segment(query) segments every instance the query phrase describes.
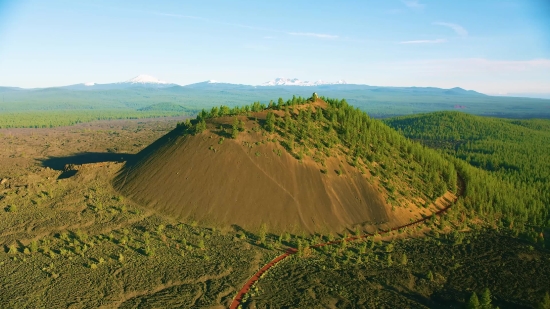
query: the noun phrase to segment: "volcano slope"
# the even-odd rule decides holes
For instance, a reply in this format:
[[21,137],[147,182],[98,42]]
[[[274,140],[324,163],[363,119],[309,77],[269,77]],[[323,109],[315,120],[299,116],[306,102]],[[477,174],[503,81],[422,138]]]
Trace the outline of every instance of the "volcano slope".
[[451,200],[456,189],[456,173],[453,166],[433,151],[409,141],[379,121],[373,120],[365,113],[348,105],[344,100],[321,99],[315,95],[308,99],[296,98],[266,107],[257,102],[250,106],[230,109],[224,106],[200,113],[192,122],[182,123],[174,130],[149,146],[127,163],[114,180],[114,187],[122,193],[136,202],[168,215],[199,222],[206,225],[233,225],[248,230],[256,230],[265,223],[272,232],[281,231],[314,233],[339,232],[345,229],[364,229],[397,226],[431,214],[437,209],[437,198],[443,196]]

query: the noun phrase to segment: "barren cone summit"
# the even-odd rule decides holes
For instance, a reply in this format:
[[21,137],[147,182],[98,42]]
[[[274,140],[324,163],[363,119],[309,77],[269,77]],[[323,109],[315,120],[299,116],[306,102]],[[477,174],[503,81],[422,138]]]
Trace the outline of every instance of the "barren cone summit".
[[[118,190],[135,201],[168,215],[195,220],[207,224],[235,225],[252,231],[265,223],[273,231],[314,232],[341,231],[347,228],[390,227],[409,222],[414,218],[433,213],[436,209],[432,202],[456,188],[456,174],[450,165],[436,154],[410,142],[380,122],[370,118],[363,112],[348,106],[345,100],[319,99],[315,93],[310,99],[294,98],[285,102],[281,99],[267,107],[257,102],[250,106],[230,108],[224,106],[200,113],[195,120],[179,124],[177,128],[142,151],[120,171],[114,182]],[[396,173],[398,164],[411,166],[404,174]],[[430,179],[428,184],[423,179]]]

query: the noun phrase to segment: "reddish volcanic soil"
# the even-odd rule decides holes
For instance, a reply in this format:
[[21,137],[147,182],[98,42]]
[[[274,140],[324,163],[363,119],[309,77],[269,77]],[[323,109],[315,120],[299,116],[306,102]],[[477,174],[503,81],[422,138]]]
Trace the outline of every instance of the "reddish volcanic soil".
[[[233,117],[217,118],[209,124],[209,129],[198,135],[183,135],[175,130],[157,141],[138,154],[135,160],[130,161],[115,179],[114,184],[118,190],[135,201],[171,216],[195,220],[205,224],[237,225],[246,229],[256,229],[263,223],[267,224],[270,231],[319,232],[337,231],[359,224],[391,223],[393,218],[376,186],[367,181],[366,177],[340,157],[334,156],[326,161],[327,173],[321,173],[319,164],[307,157],[300,161],[293,157],[276,141],[272,141],[276,134],[265,136],[252,130],[257,124],[252,117],[238,117],[246,122],[247,132],[241,132],[236,139],[227,138],[220,143],[220,124],[229,127]],[[335,170],[343,168],[343,175],[336,175]],[[263,114],[255,114],[260,119]]]

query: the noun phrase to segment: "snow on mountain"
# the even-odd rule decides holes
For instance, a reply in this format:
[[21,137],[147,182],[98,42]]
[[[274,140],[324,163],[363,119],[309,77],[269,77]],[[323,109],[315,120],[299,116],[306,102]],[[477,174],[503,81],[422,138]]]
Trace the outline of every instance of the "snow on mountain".
[[266,82],[260,85],[261,86],[311,86],[328,85],[343,84],[347,84],[345,80],[340,80],[336,82],[327,82],[320,80],[314,82],[306,81],[302,81],[296,78],[288,79],[290,78],[277,78],[273,80]]
[[169,83],[158,79],[152,76],[142,74],[124,82],[122,83],[139,84],[169,84]]
[[93,86],[96,84],[93,82],[88,82],[83,84],[85,85],[83,86]]

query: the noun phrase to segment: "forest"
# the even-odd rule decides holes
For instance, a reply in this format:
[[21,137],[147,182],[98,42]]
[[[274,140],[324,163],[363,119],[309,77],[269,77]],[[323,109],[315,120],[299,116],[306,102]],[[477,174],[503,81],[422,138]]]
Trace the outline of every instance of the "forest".
[[385,122],[412,140],[417,140],[428,146],[439,149],[449,157],[467,178],[467,192],[464,202],[471,209],[494,220],[502,220],[508,227],[517,224],[550,225],[548,205],[550,204],[550,133],[550,120],[539,119],[525,120],[514,120],[483,117],[456,112],[437,112],[437,113],[391,118]]
[[125,110],[68,110],[60,111],[52,110],[36,112],[37,111],[21,112],[12,112],[0,113],[0,129],[19,128],[50,128],[64,126],[69,126],[77,124],[100,120],[131,119],[156,118],[160,117],[181,116],[188,115],[192,113],[184,109],[173,109],[165,110],[153,107],[140,110],[135,110],[131,111]]

